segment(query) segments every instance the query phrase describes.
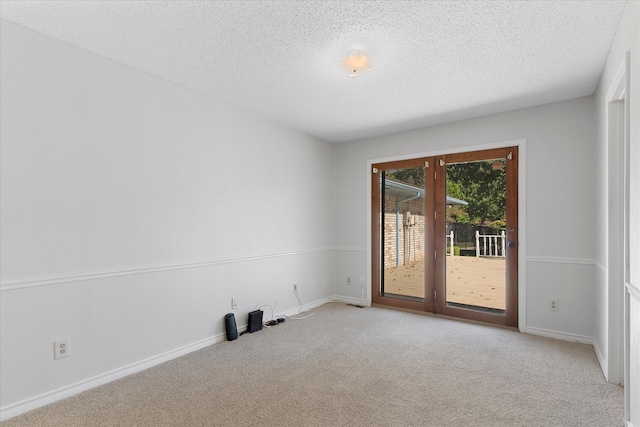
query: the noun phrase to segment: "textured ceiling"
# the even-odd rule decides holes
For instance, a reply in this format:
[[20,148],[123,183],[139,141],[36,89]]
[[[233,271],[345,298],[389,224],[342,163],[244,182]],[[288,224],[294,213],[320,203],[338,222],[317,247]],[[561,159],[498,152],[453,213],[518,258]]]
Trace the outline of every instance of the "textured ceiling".
[[[0,1],[0,17],[225,102],[265,116],[290,127],[336,142],[378,135],[507,110],[593,94],[624,6],[622,1],[194,1]],[[378,68],[355,78],[347,77],[340,69],[340,61],[349,50],[364,50]]]

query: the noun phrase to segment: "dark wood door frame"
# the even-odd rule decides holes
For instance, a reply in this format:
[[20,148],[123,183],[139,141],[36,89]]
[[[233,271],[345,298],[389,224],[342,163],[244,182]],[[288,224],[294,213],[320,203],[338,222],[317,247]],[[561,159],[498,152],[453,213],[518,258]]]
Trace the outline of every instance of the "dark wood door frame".
[[[436,256],[435,271],[436,295],[442,295],[435,300],[435,313],[489,323],[517,327],[518,323],[518,180],[518,147],[508,147],[498,149],[486,150],[453,154],[436,157],[436,174],[443,179],[436,179],[436,187],[435,192],[436,201],[435,237],[436,253],[443,256]],[[506,184],[507,216],[506,220],[507,236],[505,285],[506,285],[505,311],[501,314],[462,308],[453,306],[446,303],[446,263],[445,230],[446,164],[500,159],[506,158]]]
[[[518,326],[518,147],[503,148],[451,154],[384,163],[373,164],[371,174],[371,194],[372,198],[371,211],[372,261],[372,303],[463,318],[478,321],[514,327]],[[494,313],[449,306],[446,302],[446,273],[445,220],[444,207],[446,195],[446,164],[487,160],[500,158],[507,159],[507,177],[506,196],[507,200],[506,301],[506,308],[503,314]],[[415,167],[423,166],[425,170],[425,189],[429,196],[425,197],[425,221],[433,212],[432,233],[425,232],[425,273],[424,277],[425,295],[424,301],[414,301],[382,295],[380,291],[380,211],[382,202],[380,192],[380,173],[386,170]],[[426,255],[433,253],[433,257]]]
[[[380,229],[381,225],[379,213],[382,201],[379,189],[381,176],[388,169],[425,167],[425,188],[431,188],[433,184],[433,157],[424,157],[414,159],[376,164],[372,165],[371,177],[372,201],[371,217],[372,247],[372,303],[425,312],[432,312],[434,308],[434,300],[427,294],[422,302],[384,296],[379,292],[380,286],[380,255],[381,251],[380,242]],[[433,259],[425,259],[425,290],[433,286],[433,279],[426,273],[434,268]],[[425,253],[433,253],[434,248],[432,239],[424,239]],[[433,197],[425,197],[426,208],[433,212]]]

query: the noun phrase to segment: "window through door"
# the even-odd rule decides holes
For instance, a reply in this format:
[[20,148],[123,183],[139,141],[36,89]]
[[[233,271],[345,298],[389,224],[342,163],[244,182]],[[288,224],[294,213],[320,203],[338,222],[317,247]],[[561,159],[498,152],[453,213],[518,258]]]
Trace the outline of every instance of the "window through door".
[[517,147],[505,148],[412,159],[403,161],[375,164],[372,170],[372,222],[373,250],[372,299],[374,303],[436,313],[511,326],[517,326]]

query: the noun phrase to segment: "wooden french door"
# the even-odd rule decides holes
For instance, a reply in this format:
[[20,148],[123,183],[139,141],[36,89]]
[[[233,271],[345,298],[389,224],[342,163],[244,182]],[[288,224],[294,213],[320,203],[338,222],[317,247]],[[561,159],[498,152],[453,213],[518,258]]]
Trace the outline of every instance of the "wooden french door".
[[[372,167],[372,303],[379,304],[510,326],[517,326],[518,210],[517,200],[518,162],[517,146],[490,150],[461,153],[376,164]],[[475,235],[470,235],[470,229],[475,229]],[[471,201],[464,200],[466,194]]]
[[[423,311],[435,311],[434,301],[432,297],[435,277],[431,273],[435,268],[435,258],[429,254],[433,254],[435,249],[435,240],[426,236],[434,236],[435,224],[432,220],[435,200],[433,191],[435,183],[434,168],[434,158],[430,157],[373,165],[372,176],[372,251],[373,285],[372,299],[374,303]],[[410,255],[413,248],[413,259]]]

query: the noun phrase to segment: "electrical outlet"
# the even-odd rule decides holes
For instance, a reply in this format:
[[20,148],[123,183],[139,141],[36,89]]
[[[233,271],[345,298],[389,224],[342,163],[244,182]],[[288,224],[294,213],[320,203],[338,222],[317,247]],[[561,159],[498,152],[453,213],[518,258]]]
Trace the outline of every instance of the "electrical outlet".
[[233,310],[237,309],[238,307],[237,301],[236,298],[232,298],[231,301],[231,305]]
[[54,341],[54,358],[55,360],[67,357],[70,355],[70,342],[69,338],[60,340]]
[[364,275],[360,275],[360,284],[363,285],[365,284],[365,277]]
[[297,292],[298,288],[298,282],[294,282],[293,285],[293,291],[296,292]]
[[551,311],[555,311],[555,312],[559,311],[559,300],[555,299],[549,299],[548,302],[548,310]]
[[349,276],[347,276],[346,280],[346,284],[349,285],[351,285],[351,277]]

